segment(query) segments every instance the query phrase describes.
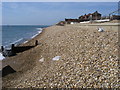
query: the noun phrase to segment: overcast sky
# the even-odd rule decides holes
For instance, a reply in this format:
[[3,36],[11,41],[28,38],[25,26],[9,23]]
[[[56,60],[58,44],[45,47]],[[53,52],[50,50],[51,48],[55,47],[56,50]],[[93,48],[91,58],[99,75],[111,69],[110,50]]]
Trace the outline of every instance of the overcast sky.
[[56,23],[60,21],[65,19],[66,18],[77,18],[81,15],[82,15],[95,12],[96,11],[100,12],[103,15],[107,15],[112,12],[118,9],[118,3],[116,2],[83,2],[3,2],[2,5],[3,6],[2,10],[2,14],[3,24],[12,25],[18,24],[21,25],[51,25]]

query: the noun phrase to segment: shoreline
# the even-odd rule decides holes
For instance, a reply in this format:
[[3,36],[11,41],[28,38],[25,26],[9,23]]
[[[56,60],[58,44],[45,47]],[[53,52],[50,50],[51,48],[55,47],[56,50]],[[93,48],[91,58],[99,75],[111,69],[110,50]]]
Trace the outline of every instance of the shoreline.
[[[50,88],[50,87],[65,88],[67,84],[68,85],[67,87],[72,88],[72,87],[76,88],[87,87],[87,86],[97,88],[104,87],[111,88],[117,88],[117,76],[118,70],[116,64],[117,66],[117,60],[118,50],[117,52],[118,45],[117,47],[118,41],[118,31],[116,26],[112,28],[108,26],[101,26],[103,27],[105,31],[103,32],[98,32],[97,29],[100,26],[81,26],[77,25],[73,24],[75,25],[55,26],[51,26],[44,29],[43,32],[38,35],[37,36],[26,43],[21,45],[25,46],[29,46],[34,45],[35,40],[39,40],[39,45],[29,50],[23,52],[13,57],[10,57],[5,60],[3,60],[3,67],[8,64],[14,69],[18,72],[11,74],[7,76],[3,77],[3,87],[8,87],[27,88],[32,87],[41,88],[45,87]],[[60,60],[56,61],[52,61],[52,59],[56,56],[60,56]],[[40,61],[42,58],[43,62]],[[84,81],[84,80],[88,80],[89,81]],[[105,83],[107,82],[108,84]],[[114,82],[113,84],[111,83]]]
[[43,34],[45,29],[50,27],[52,26],[47,26],[49,27],[41,28],[42,30],[43,31],[39,30],[42,31],[38,33],[30,38],[29,40],[25,41],[27,43],[24,43],[24,42],[20,44],[20,46],[29,45],[29,43],[33,41],[34,39],[34,41],[38,39],[38,37],[41,37],[39,36]]
[[[7,38],[5,42],[6,42],[8,43],[3,43],[2,46],[4,46],[6,48],[10,48],[11,47],[11,43],[12,44],[18,45],[24,43],[29,40],[33,38],[40,33],[41,33],[41,29],[46,27],[50,27],[47,25],[17,25],[18,26],[22,26],[20,27],[27,26],[32,27],[32,29],[30,28],[28,28],[32,30],[30,34],[28,30],[25,37],[25,35],[21,35],[23,36],[15,39],[13,38],[15,37],[11,37],[12,39],[11,40],[7,42]],[[15,26],[16,28],[16,25],[10,25],[13,27],[13,30]],[[6,24],[5,26],[7,26]],[[9,27],[9,26],[8,25],[8,27]],[[23,29],[24,31],[24,28]],[[37,30],[34,30],[35,29]],[[18,29],[18,31],[19,31],[19,30]],[[13,42],[13,40],[14,40],[14,41]]]
[[[51,26],[43,27],[43,28],[37,28],[39,31],[37,31],[37,34],[36,34],[28,38],[28,39],[24,40],[25,38],[21,38],[15,41],[13,43],[10,43],[9,45],[5,45],[5,46],[3,46],[5,50],[6,49],[6,50],[10,50],[11,49],[11,45],[14,44],[15,46],[22,46],[25,45],[27,43],[38,36],[38,35],[41,34],[45,28],[50,27]],[[5,57],[4,56],[1,56],[1,59],[2,59],[1,61],[5,59]],[[2,52],[0,52],[1,54],[2,55]],[[0,48],[0,51],[1,51],[1,48]],[[4,58],[3,57],[4,57]],[[2,58],[3,58],[3,59]]]
[[[34,45],[35,41],[36,40],[41,37],[41,35],[46,31],[44,30],[48,28],[52,26],[49,26],[49,27],[42,28],[42,32],[35,35],[28,40],[24,42],[26,42],[25,44],[23,41],[23,43],[16,45],[19,46],[30,46]],[[8,64],[12,61],[9,62],[9,60],[6,60],[13,57],[17,57],[17,55],[9,57],[5,57],[2,61],[1,59],[0,62],[3,62],[1,63],[5,62],[6,63],[7,61]],[[2,68],[5,68],[3,67],[7,66],[7,64],[2,64]],[[1,67],[0,70],[2,70]],[[24,52],[23,51],[23,53],[24,53]],[[18,52],[18,54],[19,54],[19,53]],[[20,54],[21,54],[21,53],[20,52]]]

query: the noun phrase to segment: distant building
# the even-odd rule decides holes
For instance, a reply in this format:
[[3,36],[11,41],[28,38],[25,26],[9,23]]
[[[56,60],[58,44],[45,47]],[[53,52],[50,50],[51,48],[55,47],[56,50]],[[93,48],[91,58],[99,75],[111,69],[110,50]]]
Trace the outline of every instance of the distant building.
[[83,21],[96,20],[100,20],[101,18],[101,14],[96,11],[97,12],[87,14],[86,16],[86,13],[83,17],[83,15],[79,17],[79,21]]
[[71,21],[73,23],[80,22],[79,19],[66,19],[64,20],[68,23],[66,24],[71,24]]
[[[119,9],[110,13],[109,14],[109,19],[114,20],[120,20],[120,14],[119,16],[120,11],[120,7]],[[117,15],[116,16],[116,14],[117,14]]]
[[120,20],[120,15],[112,15],[111,19],[114,20]]
[[101,18],[101,14],[96,11],[96,13],[95,11],[92,15],[92,19],[95,20],[100,20]]
[[97,10],[96,12],[87,14],[86,16],[86,14],[81,16],[77,19],[65,19],[65,22],[68,24],[74,23],[72,24],[81,22],[85,21],[96,20],[100,20],[101,19],[101,15],[100,12],[99,14]]

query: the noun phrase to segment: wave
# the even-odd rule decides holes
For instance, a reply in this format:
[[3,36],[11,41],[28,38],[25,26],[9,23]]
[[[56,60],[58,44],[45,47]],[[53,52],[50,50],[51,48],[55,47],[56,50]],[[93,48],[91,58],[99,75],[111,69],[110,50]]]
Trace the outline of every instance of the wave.
[[42,28],[35,28],[38,30],[42,30]]
[[25,38],[21,38],[17,40],[9,44],[17,44],[23,40]]
[[42,30],[44,29],[40,28],[35,28],[39,30],[37,33],[37,34],[34,35],[30,38],[21,38],[18,40],[10,44],[20,45],[19,44],[23,43],[27,43],[29,39],[33,39],[34,38],[41,33],[42,33]]
[[16,44],[14,45],[16,46],[22,43],[26,40],[25,38],[21,38],[13,42],[8,45],[3,46],[7,49],[10,49],[12,44]]
[[34,38],[41,33],[42,33],[42,30],[44,29],[40,28],[35,28],[39,31],[36,32],[38,33],[32,36],[33,37],[25,38],[21,38],[13,42],[8,45],[3,46],[7,49],[10,49],[11,48],[11,44],[15,44],[15,46],[19,45],[23,43],[27,43],[29,40]]
[[31,37],[31,39],[35,37],[41,33],[42,33],[42,30],[44,29],[40,28],[36,28],[38,31],[39,29],[38,33]]

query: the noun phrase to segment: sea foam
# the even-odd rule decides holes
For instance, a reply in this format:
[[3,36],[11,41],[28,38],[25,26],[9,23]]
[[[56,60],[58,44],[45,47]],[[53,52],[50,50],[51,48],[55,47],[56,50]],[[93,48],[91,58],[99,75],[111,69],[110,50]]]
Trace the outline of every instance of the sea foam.
[[31,39],[35,37],[39,34],[43,32],[41,31],[44,29],[40,28],[36,28],[38,31],[39,29],[38,33],[31,37]]
[[0,60],[6,59],[5,58],[2,54],[1,52],[0,55]]

